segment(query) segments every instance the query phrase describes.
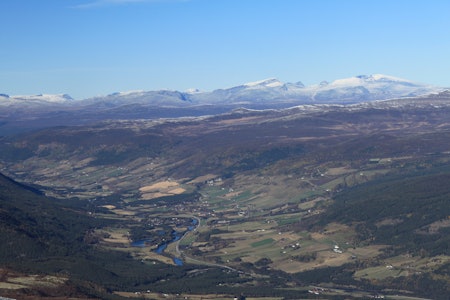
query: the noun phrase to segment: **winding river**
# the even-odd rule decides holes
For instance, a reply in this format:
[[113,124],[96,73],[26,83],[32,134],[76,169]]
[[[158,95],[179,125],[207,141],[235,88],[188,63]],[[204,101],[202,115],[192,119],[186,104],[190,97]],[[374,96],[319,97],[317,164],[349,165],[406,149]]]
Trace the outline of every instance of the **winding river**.
[[[179,256],[181,253],[179,250],[179,243],[182,239],[187,233],[196,229],[199,224],[199,219],[194,217],[191,223],[192,225],[187,227],[187,230],[180,232],[173,230],[171,236],[173,238],[159,245],[154,251],[154,252],[158,254],[162,254],[171,242],[172,243],[177,242],[176,251]],[[152,239],[144,239],[146,240],[141,240],[131,243],[131,246],[136,247],[146,247],[151,243]],[[183,261],[180,257],[176,257],[172,259],[176,265],[181,266],[183,265]]]

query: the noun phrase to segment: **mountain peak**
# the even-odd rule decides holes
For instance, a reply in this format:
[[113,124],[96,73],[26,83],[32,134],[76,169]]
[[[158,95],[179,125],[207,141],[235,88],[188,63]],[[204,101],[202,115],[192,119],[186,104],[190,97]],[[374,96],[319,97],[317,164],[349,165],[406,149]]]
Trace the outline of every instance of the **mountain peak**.
[[259,81],[251,82],[244,84],[244,86],[249,87],[279,87],[284,85],[282,82],[275,78],[269,78],[267,79],[261,80]]
[[406,82],[411,82],[411,81],[401,78],[388,75],[380,74],[374,74],[368,77],[370,78],[377,81],[389,81]]
[[352,77],[335,80],[330,84],[333,86],[362,86],[366,84],[379,83],[383,82],[386,83],[392,82],[401,83],[405,83],[412,84],[412,81],[388,75],[378,74],[371,75],[360,75]]
[[9,98],[13,100],[26,101],[36,101],[52,103],[63,103],[65,102],[74,100],[70,95],[66,94],[39,94],[37,95],[24,95],[10,96]]

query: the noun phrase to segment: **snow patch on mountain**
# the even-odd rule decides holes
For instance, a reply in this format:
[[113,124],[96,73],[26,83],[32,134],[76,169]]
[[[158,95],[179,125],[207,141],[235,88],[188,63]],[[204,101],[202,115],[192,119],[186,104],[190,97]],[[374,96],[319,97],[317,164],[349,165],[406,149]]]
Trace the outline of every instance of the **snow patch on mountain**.
[[202,92],[202,91],[196,88],[190,88],[185,91],[187,94],[197,94]]

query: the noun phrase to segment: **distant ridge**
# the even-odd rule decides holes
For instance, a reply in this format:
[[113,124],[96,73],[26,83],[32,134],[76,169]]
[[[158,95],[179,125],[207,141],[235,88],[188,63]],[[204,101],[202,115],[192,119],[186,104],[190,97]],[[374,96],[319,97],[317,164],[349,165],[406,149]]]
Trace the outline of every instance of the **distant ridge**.
[[166,90],[146,91],[142,90],[115,92],[105,96],[99,96],[76,101],[70,96],[66,94],[58,94],[54,95],[48,94],[12,96],[5,94],[0,94],[0,105],[16,104],[29,102],[68,103],[75,105],[121,99],[122,102],[145,102],[159,105],[176,104],[180,105],[184,100],[194,104],[210,104],[215,103],[230,104],[243,101],[255,102],[259,100],[295,100],[305,102],[309,101],[325,103],[348,102],[354,103],[371,100],[381,100],[417,96],[438,92],[444,90],[443,88],[427,84],[419,83],[388,75],[374,74],[372,75],[360,75],[348,78],[338,79],[331,82],[323,81],[317,84],[306,86],[300,81],[295,83],[284,83],[275,78],[271,78],[247,83],[229,88],[224,88],[206,92],[193,88],[183,92],[172,90]]
[[[123,92],[114,96],[115,101],[119,95],[124,103],[140,103],[164,105],[174,105],[183,106],[187,104],[198,105],[218,104],[225,105],[245,104],[249,108],[259,108],[260,104],[268,105],[272,108],[286,107],[292,104],[311,104],[315,103],[340,104],[357,103],[366,101],[381,100],[409,97],[414,97],[442,91],[443,88],[427,84],[418,83],[389,75],[377,74],[371,75],[361,75],[353,77],[335,80],[329,83],[325,81],[315,85],[305,86],[301,81],[294,83],[284,83],[275,78],[270,78],[223,89],[219,89],[207,92],[202,92],[197,89],[191,89],[187,92],[171,91],[151,91]],[[92,98],[85,101],[93,103],[97,101],[107,101],[112,98],[109,96]]]
[[284,83],[275,78],[271,78],[247,83],[233,87],[211,91],[201,91],[197,89],[191,89],[184,92],[173,90],[163,90],[149,91],[139,90],[124,92],[116,92],[105,96],[101,96],[80,100],[74,100],[69,95],[63,94],[53,95],[45,94],[30,96],[12,96],[5,94],[0,94],[0,135],[9,135],[25,131],[54,126],[69,125],[79,125],[111,119],[146,119],[192,117],[225,113],[238,108],[262,110],[269,109],[283,109],[303,105],[316,105],[321,104],[343,105],[365,103],[376,101],[419,97],[444,92],[444,88],[412,81],[392,76],[380,74],[362,75],[306,86],[300,81],[293,83]]

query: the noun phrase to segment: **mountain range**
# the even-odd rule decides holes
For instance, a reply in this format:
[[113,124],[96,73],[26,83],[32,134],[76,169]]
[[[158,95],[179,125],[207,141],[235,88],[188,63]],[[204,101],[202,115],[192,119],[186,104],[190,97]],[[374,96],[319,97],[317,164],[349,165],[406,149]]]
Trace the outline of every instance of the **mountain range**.
[[60,94],[54,95],[46,94],[22,96],[11,96],[4,94],[0,94],[0,135],[8,135],[20,132],[53,126],[91,124],[102,120],[121,119],[147,119],[188,117],[221,114],[238,108],[255,109],[280,109],[303,105],[334,104],[351,104],[381,100],[407,98],[439,93],[447,89],[440,87],[419,83],[387,75],[376,74],[358,76],[307,86],[300,82],[292,83],[284,83],[274,78],[248,83],[233,87],[204,92],[194,89],[185,92],[169,90],[117,92],[105,96],[101,96],[80,100],[75,100],[67,94]]
[[108,102],[111,106],[135,103],[154,105],[183,107],[184,106],[217,104],[224,105],[242,105],[250,108],[264,106],[284,107],[295,104],[316,103],[354,103],[366,101],[420,96],[444,90],[443,88],[386,75],[375,74],[373,75],[363,75],[337,80],[331,82],[323,81],[318,84],[306,86],[301,82],[291,83],[284,83],[275,78],[271,78],[228,88],[214,90],[210,92],[202,92],[195,88],[184,92],[167,90],[118,92],[103,96],[99,96],[81,100],[75,100],[67,94],[59,94],[55,95],[45,94],[22,96],[11,96],[4,94],[0,94],[0,106],[10,106],[41,103],[62,104],[70,106],[82,106],[98,104]]

